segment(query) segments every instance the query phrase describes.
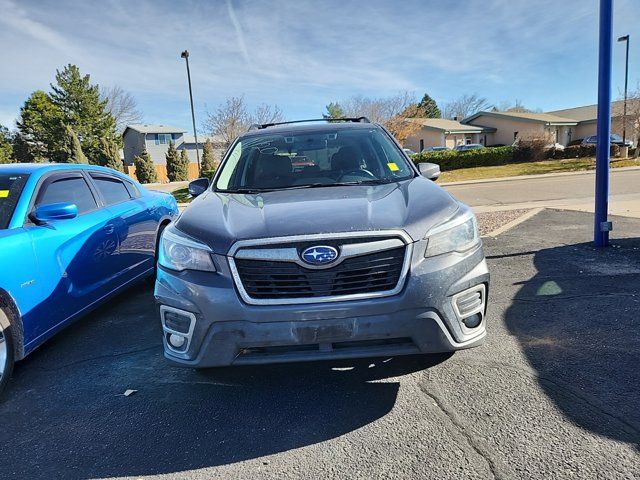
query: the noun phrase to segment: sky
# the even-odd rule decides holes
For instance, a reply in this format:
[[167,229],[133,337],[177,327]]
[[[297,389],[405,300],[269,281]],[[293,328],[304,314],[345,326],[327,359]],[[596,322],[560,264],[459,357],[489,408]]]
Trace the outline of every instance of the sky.
[[[49,88],[56,70],[72,62],[101,86],[118,85],[135,96],[146,123],[168,124],[191,130],[191,122],[185,64],[179,53],[188,48],[198,129],[202,131],[206,114],[230,96],[243,96],[250,107],[263,103],[279,105],[287,119],[318,118],[327,103],[357,95],[384,97],[408,90],[420,98],[426,92],[441,104],[465,94],[476,93],[494,103],[519,100],[527,107],[544,111],[596,103],[597,94],[598,0],[388,0],[325,0],[213,0],[61,1],[0,0],[0,124],[13,128],[21,106],[32,90]],[[631,33],[630,85],[640,80],[640,35],[633,35],[640,23],[639,0],[614,0],[614,37]],[[624,84],[624,45],[614,42],[613,97],[619,96]]]

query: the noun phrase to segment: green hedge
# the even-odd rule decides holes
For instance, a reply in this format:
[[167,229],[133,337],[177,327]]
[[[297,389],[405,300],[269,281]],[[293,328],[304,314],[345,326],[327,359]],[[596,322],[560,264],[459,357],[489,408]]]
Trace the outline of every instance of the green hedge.
[[[486,148],[461,152],[448,150],[449,151],[426,152],[410,156],[416,164],[422,162],[432,162],[440,165],[441,171],[446,171],[464,168],[495,166],[516,163],[540,161],[552,159],[567,159],[587,157],[595,157],[596,149],[594,145],[575,145],[566,147],[562,150],[544,149],[524,145],[517,147],[507,146]],[[618,157],[621,149],[616,145],[611,145],[611,157]]]
[[507,146],[502,147],[484,148],[475,150],[463,151],[443,151],[419,153],[411,156],[415,163],[426,162],[430,162],[438,164],[442,171],[453,170],[463,168],[504,165],[514,162],[514,147]]
[[[554,158],[563,159],[577,158],[584,157],[596,157],[596,145],[572,145],[565,147],[564,151],[557,150]],[[619,156],[620,152],[620,147],[616,145],[611,145],[610,149],[610,153],[611,157],[615,157]]]

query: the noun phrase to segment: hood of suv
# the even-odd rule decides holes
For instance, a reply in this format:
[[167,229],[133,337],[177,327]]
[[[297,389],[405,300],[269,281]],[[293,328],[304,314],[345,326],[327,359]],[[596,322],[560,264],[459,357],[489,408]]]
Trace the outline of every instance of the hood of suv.
[[369,186],[343,186],[284,190],[253,194],[234,194],[208,191],[196,199],[192,203],[180,217],[176,225],[179,230],[209,245],[215,253],[225,254],[237,240],[310,234],[399,229],[404,230],[416,241],[424,237],[429,229],[452,216],[460,206],[449,194],[424,177],[417,177],[398,183]]

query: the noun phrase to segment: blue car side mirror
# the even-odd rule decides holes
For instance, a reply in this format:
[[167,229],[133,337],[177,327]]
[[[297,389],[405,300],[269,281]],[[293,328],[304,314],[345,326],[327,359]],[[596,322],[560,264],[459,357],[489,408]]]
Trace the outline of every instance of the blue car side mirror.
[[71,203],[63,202],[61,203],[57,203],[38,206],[30,217],[36,223],[40,224],[55,220],[71,219],[77,217],[78,213],[78,209],[77,205]]

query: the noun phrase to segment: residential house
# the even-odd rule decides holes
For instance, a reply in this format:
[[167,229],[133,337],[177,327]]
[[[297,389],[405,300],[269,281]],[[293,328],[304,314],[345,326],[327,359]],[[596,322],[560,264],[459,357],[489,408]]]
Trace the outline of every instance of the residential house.
[[462,120],[463,124],[492,128],[493,132],[487,139],[486,145],[511,145],[517,140],[544,139],[550,143],[559,143],[566,146],[575,136],[575,129],[578,124],[577,120],[563,116],[550,113],[481,111]]
[[451,149],[460,144],[479,143],[485,145],[487,144],[487,135],[495,132],[495,128],[463,124],[455,120],[444,119],[440,118],[414,118],[407,120],[419,125],[419,128],[405,140],[404,147],[420,152],[428,147],[439,146],[447,147]]
[[[556,115],[575,120],[577,124],[574,130],[573,138],[577,140],[582,139],[589,136],[596,135],[597,129],[597,104],[547,112],[550,114]],[[640,112],[640,100],[630,99],[627,106],[627,123],[626,127],[627,139],[636,141],[633,132],[640,129],[640,125],[634,125],[634,121],[637,121],[637,112]],[[611,107],[611,132],[622,136],[623,132],[623,122],[624,102],[620,100],[612,102]]]
[[[166,153],[171,141],[179,152],[186,149],[190,163],[197,163],[195,136],[185,134],[185,130],[181,128],[165,125],[138,124],[127,126],[123,133],[124,149],[124,162],[126,166],[133,165],[133,158],[142,153],[146,149],[155,165],[166,165]],[[198,136],[198,150],[201,158],[204,141],[208,140],[212,142],[214,149],[214,159],[219,160],[225,151],[221,139],[214,137]]]

